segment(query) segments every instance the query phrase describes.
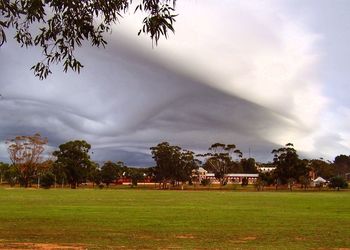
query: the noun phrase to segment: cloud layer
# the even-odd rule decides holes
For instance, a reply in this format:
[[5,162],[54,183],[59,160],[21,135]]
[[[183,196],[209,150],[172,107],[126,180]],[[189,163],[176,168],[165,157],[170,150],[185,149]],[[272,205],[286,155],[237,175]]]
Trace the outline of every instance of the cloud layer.
[[[248,1],[219,1],[204,0],[199,3],[195,1],[178,1],[178,11],[181,15],[177,19],[176,34],[166,41],[162,41],[158,48],[152,49],[149,40],[136,37],[138,27],[137,16],[132,15],[116,27],[106,50],[86,48],[80,50],[79,55],[86,67],[80,75],[61,73],[59,67],[44,83],[35,79],[29,69],[38,56],[38,51],[19,49],[11,42],[0,48],[0,92],[3,97],[0,101],[0,141],[21,134],[39,132],[48,137],[52,148],[70,139],[84,139],[93,145],[93,158],[98,161],[111,160],[124,160],[128,165],[145,166],[153,165],[149,148],[162,141],[168,141],[199,152],[205,150],[214,142],[235,143],[245,152],[250,148],[253,156],[265,161],[271,159],[270,150],[288,142],[294,142],[299,150],[306,156],[333,156],[336,150],[346,151],[350,145],[345,144],[346,132],[329,132],[329,118],[334,114],[330,112],[331,98],[323,92],[327,85],[319,75],[323,58],[319,43],[325,39],[322,34],[313,32],[286,7],[275,1]],[[6,146],[0,146],[0,160],[6,160]],[[347,113],[348,108],[338,112]]]

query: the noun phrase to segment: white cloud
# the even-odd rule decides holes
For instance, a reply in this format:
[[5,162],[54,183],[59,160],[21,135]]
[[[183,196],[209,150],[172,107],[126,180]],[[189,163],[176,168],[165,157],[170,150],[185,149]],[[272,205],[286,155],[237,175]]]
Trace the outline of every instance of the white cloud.
[[[240,97],[275,111],[276,115],[285,119],[289,126],[279,129],[272,127],[270,132],[265,133],[265,139],[281,145],[292,140],[301,150],[310,151],[315,149],[315,131],[320,130],[320,117],[328,102],[323,93],[323,85],[318,76],[319,65],[322,53],[317,49],[317,43],[323,36],[309,30],[301,20],[294,16],[290,16],[282,1],[207,1],[179,1],[177,8],[180,15],[176,24],[176,34],[166,41],[162,41],[159,47],[148,54],[156,54],[161,60],[170,67],[176,67],[178,71],[199,79],[203,83],[232,95]],[[126,23],[123,31],[128,34],[136,32],[136,22]],[[136,20],[134,16],[130,19]]]

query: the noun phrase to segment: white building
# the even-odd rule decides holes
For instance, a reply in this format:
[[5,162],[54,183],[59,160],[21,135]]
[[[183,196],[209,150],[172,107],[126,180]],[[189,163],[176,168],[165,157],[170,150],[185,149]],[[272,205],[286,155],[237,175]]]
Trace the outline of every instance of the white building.
[[[226,174],[225,177],[227,179],[228,183],[234,183],[241,184],[243,179],[243,178],[247,178],[249,184],[251,184],[255,183],[259,176],[259,174],[236,173],[235,173],[228,173],[230,174]],[[199,182],[200,182],[204,179],[208,179],[212,182],[210,183],[218,184],[219,182],[220,181],[216,178],[214,173],[210,173],[206,170],[204,168],[200,167],[198,170],[194,170],[192,175],[198,177]]]

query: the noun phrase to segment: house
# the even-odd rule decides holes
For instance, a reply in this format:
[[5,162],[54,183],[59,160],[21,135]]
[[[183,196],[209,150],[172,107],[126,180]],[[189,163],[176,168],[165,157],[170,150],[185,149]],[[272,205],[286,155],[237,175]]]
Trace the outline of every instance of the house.
[[[244,177],[248,179],[248,183],[251,184],[255,183],[259,176],[259,174],[236,173],[235,173],[230,173],[225,175],[226,180],[227,178],[228,183],[234,183],[241,184]],[[218,184],[219,180],[216,178],[214,173],[210,173],[206,170],[204,168],[200,167],[198,170],[194,170],[193,173],[193,177],[197,177],[199,182],[200,182],[204,179],[208,179],[213,183]]]
[[273,164],[269,163],[265,164],[256,164],[256,170],[257,168],[258,172],[263,173],[269,173],[275,170],[276,168]]
[[204,179],[206,179],[208,171],[201,167],[197,168],[199,169],[194,169],[192,172],[192,177],[198,179],[196,180],[200,182]]
[[255,174],[237,173],[232,173],[230,174],[226,174],[225,176],[228,180],[229,182],[236,183],[242,183],[243,178],[247,178],[248,182],[248,184],[254,184],[257,180],[259,176],[259,174]]
[[312,181],[312,185],[318,187],[323,187],[327,182],[324,178],[320,177],[318,177]]

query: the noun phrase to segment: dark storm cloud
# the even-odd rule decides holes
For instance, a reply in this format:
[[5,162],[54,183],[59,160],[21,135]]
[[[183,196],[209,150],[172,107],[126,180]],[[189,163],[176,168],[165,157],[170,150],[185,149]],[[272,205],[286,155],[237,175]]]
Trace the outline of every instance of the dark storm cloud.
[[[138,29],[132,20],[117,26],[117,31],[113,33],[106,50],[86,48],[79,50],[78,55],[85,67],[80,75],[72,73],[63,74],[60,67],[53,67],[54,74],[42,82],[37,80],[28,69],[40,58],[40,51],[20,49],[11,42],[0,48],[0,95],[0,141],[21,134],[32,134],[37,131],[49,138],[50,151],[67,140],[84,139],[93,145],[93,158],[100,162],[106,160],[122,160],[131,165],[147,166],[152,165],[149,148],[162,141],[167,141],[198,152],[206,150],[213,142],[234,143],[248,156],[248,152],[259,160],[271,160],[271,150],[288,142],[295,142],[298,149],[308,155],[321,149],[333,153],[327,145],[327,140],[335,140],[330,145],[343,149],[346,128],[341,128],[333,136],[328,132],[336,119],[327,120],[327,101],[322,90],[322,81],[318,77],[319,47],[315,46],[319,37],[288,13],[278,1],[237,1],[218,4],[208,0],[203,0],[200,5],[189,1],[179,2],[178,8],[181,13],[176,24],[176,35],[153,50],[150,43],[135,37]],[[0,160],[7,158],[6,147],[2,142],[0,146]],[[338,113],[349,114],[347,110]]]
[[32,60],[33,51],[23,51],[23,61],[17,61],[19,54],[15,49],[5,53],[1,50],[1,65],[0,72],[2,76],[0,87],[4,99],[0,102],[1,108],[1,140],[20,134],[31,134],[38,131],[49,138],[50,146],[55,147],[65,141],[73,139],[85,139],[93,145],[94,158],[98,160],[122,160],[131,165],[149,165],[152,161],[149,155],[149,148],[164,140],[195,150],[205,150],[212,143],[219,141],[235,143],[244,148],[253,147],[262,140],[267,148],[273,146],[258,135],[263,131],[269,131],[271,127],[283,126],[283,122],[276,114],[260,106],[210,87],[197,80],[163,66],[160,61],[149,58],[140,51],[119,42],[110,42],[108,50],[87,50],[81,54],[87,69],[80,75],[69,74],[65,75],[56,70],[50,78],[44,82],[39,82],[27,70]]

